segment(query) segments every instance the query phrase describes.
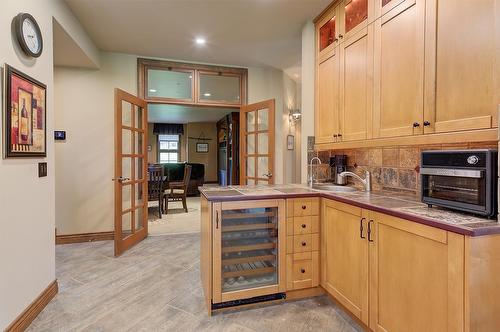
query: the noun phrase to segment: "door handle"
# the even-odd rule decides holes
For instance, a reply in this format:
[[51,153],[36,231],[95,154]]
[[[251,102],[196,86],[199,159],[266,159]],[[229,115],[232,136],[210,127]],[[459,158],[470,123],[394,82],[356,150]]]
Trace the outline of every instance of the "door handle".
[[216,229],[220,228],[219,227],[219,211],[216,211]]
[[363,222],[367,219],[364,217],[360,219],[360,237],[361,239],[365,239],[366,238],[363,234],[364,231]]
[[374,241],[371,236],[372,230],[371,225],[372,225],[374,221],[372,220],[371,219],[368,223],[368,228],[367,232],[368,236],[368,241],[370,242],[374,242]]
[[112,179],[112,181],[116,181],[115,180],[121,183],[122,182],[131,180],[130,179],[130,178],[119,176],[121,177],[115,178],[117,179]]
[[267,176],[265,177],[270,178],[274,175],[271,173],[266,173],[268,174],[263,174],[263,176]]

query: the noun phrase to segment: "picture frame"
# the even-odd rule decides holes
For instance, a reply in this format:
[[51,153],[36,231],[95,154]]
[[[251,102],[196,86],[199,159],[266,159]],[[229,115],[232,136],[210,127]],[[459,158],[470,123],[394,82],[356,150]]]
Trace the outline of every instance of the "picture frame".
[[287,135],[287,150],[294,150],[294,145],[295,141],[294,140],[294,136],[292,135]]
[[4,87],[3,128],[3,158],[42,157],[46,157],[47,153],[46,98],[46,85],[5,63],[4,72]]
[[207,143],[196,143],[196,152],[199,153],[208,153],[209,151],[209,144]]

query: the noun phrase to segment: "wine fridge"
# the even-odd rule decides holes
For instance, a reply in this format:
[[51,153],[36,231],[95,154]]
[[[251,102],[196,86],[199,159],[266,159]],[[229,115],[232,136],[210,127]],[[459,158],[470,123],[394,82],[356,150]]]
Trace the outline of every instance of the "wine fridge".
[[285,292],[285,243],[286,235],[285,231],[284,200],[259,200],[259,201],[225,202],[214,204],[215,220],[213,232],[214,236],[213,247],[213,303],[219,303],[252,298]]

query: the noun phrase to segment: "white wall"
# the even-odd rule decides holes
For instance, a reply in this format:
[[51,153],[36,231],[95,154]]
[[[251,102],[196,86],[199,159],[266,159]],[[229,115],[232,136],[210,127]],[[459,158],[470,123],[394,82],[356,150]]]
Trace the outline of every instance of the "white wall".
[[309,20],[302,29],[302,60],[301,103],[302,118],[301,121],[301,177],[302,183],[307,183],[307,154],[307,136],[314,136],[314,100],[315,70],[315,56],[314,52],[315,44],[315,30],[313,22]]
[[[1,0],[0,5],[0,64],[7,63],[33,77],[47,85],[47,158],[9,159],[0,159],[0,228],[0,330],[4,330],[55,278],[55,248],[54,229],[55,207],[55,179],[54,146],[52,135],[54,124],[54,105],[52,21],[54,17],[70,31],[81,31],[78,35],[73,37],[85,50],[91,43],[65,4],[59,0]],[[20,12],[30,12],[40,24],[44,42],[44,50],[42,56],[37,59],[30,59],[23,55],[11,33],[11,20]],[[43,178],[37,177],[37,163],[42,161],[48,162],[48,176]]]

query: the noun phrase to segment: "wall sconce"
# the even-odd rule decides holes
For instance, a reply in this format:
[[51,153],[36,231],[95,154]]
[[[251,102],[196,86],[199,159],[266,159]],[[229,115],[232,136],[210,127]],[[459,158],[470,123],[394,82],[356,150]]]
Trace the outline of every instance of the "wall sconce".
[[291,120],[295,122],[301,119],[301,113],[300,109],[293,109],[295,110],[290,110],[290,114],[289,115]]

